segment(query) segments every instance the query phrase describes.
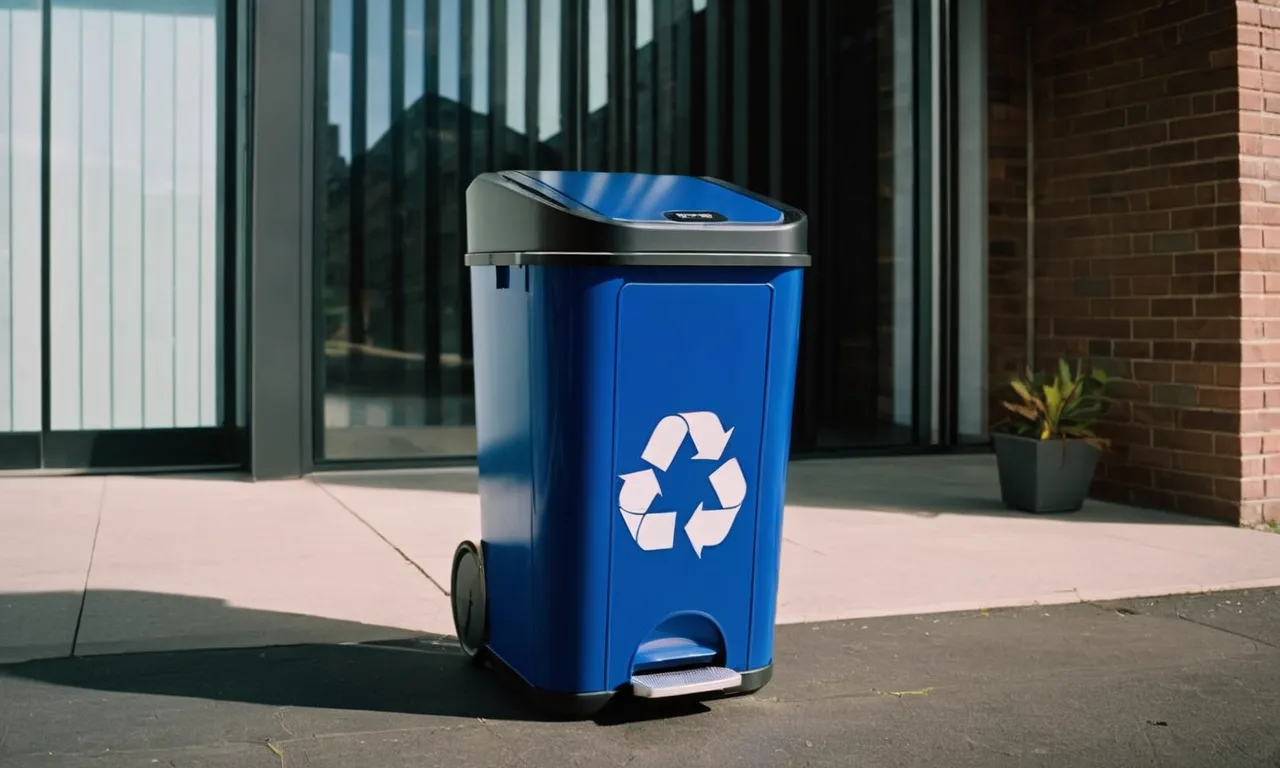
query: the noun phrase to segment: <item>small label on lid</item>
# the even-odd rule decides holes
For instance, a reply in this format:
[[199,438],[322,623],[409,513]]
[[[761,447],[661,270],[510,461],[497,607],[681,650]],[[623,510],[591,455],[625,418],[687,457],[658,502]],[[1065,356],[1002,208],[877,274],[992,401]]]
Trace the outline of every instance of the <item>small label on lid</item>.
[[663,215],[669,220],[681,223],[693,223],[724,222],[728,221],[727,217],[720,213],[713,211],[666,211]]

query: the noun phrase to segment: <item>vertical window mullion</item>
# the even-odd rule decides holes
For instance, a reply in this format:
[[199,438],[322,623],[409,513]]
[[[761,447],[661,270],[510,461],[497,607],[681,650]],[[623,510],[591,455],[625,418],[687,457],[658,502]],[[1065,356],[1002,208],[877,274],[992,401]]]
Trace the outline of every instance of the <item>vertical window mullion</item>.
[[708,0],[706,10],[706,93],[705,106],[706,112],[705,131],[706,151],[705,170],[708,175],[717,176],[721,174],[722,116],[725,92],[723,86],[723,52],[722,31],[726,0]]
[[733,182],[744,186],[748,183],[750,158],[750,100],[751,96],[750,69],[750,36],[751,4],[746,2],[733,2],[733,14],[732,65],[730,69],[732,80],[732,130],[733,140],[732,144]]
[[407,128],[405,121],[405,0],[391,0],[390,79],[390,119],[391,161],[390,165],[391,199],[391,236],[388,256],[390,260],[389,283],[384,289],[391,302],[391,343],[395,350],[404,350],[406,339],[405,263],[404,230],[406,216],[405,183]]
[[676,173],[691,174],[691,144],[696,140],[691,130],[692,124],[691,116],[692,38],[693,13],[691,0],[672,0],[676,5],[672,18],[672,33],[669,37],[672,44],[674,59],[673,75],[674,123],[676,140],[674,144],[674,169]]
[[562,0],[560,64],[562,127],[562,136],[564,140],[564,168],[581,169],[583,165],[583,144],[582,139],[584,104],[583,73],[580,64],[580,47],[586,43],[581,34],[582,20],[586,4],[580,0]]
[[443,422],[443,387],[441,365],[443,338],[443,266],[442,241],[445,228],[445,212],[443,189],[445,180],[440,139],[444,132],[441,117],[442,90],[441,71],[441,40],[446,35],[455,35],[458,30],[444,30],[442,21],[441,2],[430,0],[426,3],[424,29],[424,101],[422,134],[423,164],[422,181],[426,203],[424,207],[424,325],[425,425],[437,425]]
[[785,65],[782,48],[784,19],[782,9],[782,0],[769,0],[768,11],[768,54],[769,68],[767,92],[768,102],[768,172],[767,193],[776,198],[782,198],[782,186],[783,164],[782,158],[783,104],[782,96],[783,80],[782,73]]
[[525,35],[526,39],[525,85],[526,89],[526,150],[526,163],[530,168],[538,169],[542,168],[540,145],[541,65],[541,4],[540,0],[528,0]]

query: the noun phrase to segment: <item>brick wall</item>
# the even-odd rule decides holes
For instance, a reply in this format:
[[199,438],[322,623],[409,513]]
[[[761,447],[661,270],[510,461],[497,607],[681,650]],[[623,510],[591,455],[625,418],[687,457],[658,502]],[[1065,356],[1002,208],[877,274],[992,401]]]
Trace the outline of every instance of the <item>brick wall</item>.
[[[1037,4],[1032,23],[1035,37],[1036,336],[1040,365],[1058,356],[1086,357],[1105,364],[1119,379],[1115,392],[1121,402],[1101,429],[1117,446],[1105,456],[1094,491],[1099,497],[1236,521],[1249,515],[1266,492],[1265,461],[1244,452],[1263,449],[1265,423],[1265,393],[1248,387],[1265,385],[1267,343],[1242,343],[1241,306],[1261,297],[1249,249],[1266,247],[1265,234],[1240,224],[1270,208],[1241,206],[1241,142],[1237,57],[1237,9],[1234,0],[1116,0],[1086,4],[1056,1]],[[1003,259],[1011,234],[998,246],[994,233],[1011,219],[996,196],[1001,147],[992,141],[992,309],[1008,289]],[[1002,53],[993,51],[992,78],[1001,77]],[[992,45],[1005,36],[992,10]],[[1253,312],[1270,312],[1262,297]],[[993,116],[1003,110],[993,91]],[[1265,163],[1254,170],[1266,177]]]
[[1239,429],[1238,267],[1239,224],[1234,3],[1224,0],[1114,0],[1085,10],[1051,7],[1038,19],[1037,71],[1037,195],[1037,325],[1040,357],[1085,356],[1104,361],[1121,380],[1115,391],[1121,402],[1103,431],[1117,442],[1100,469],[1096,496],[1228,519],[1238,514],[1240,450],[1230,451]]
[[1240,434],[1238,451],[1241,455],[1241,521],[1280,520],[1280,284],[1280,10],[1275,3],[1239,2],[1237,8],[1239,111],[1241,249],[1238,263],[1241,300]]
[[996,401],[1005,395],[1005,384],[1026,365],[1026,185],[1027,181],[1026,44],[1027,3],[1023,0],[988,0],[988,194],[989,204],[988,317],[989,331],[988,368],[992,402],[987,410],[994,424],[1008,415]]

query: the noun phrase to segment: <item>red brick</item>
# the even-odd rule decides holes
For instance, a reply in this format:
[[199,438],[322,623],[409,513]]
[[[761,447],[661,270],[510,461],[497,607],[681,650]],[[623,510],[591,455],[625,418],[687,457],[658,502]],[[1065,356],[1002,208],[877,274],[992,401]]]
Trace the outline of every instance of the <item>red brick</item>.
[[1213,453],[1216,449],[1215,437],[1229,437],[1227,436],[1216,436],[1212,433],[1191,431],[1178,429],[1153,430],[1152,439],[1152,445],[1179,451],[1187,451],[1206,454]]
[[[1142,403],[1134,403],[1120,402],[1113,405],[1107,416],[1108,421],[1114,422],[1131,421],[1140,425],[1156,427],[1176,427],[1178,419],[1178,412],[1176,408]],[[1152,436],[1153,444],[1161,445],[1154,430]],[[1120,418],[1116,416],[1117,412],[1127,414],[1128,418]]]
[[1206,363],[1179,363],[1174,366],[1174,380],[1179,383],[1206,385],[1213,385],[1217,379],[1217,371],[1216,366]]
[[1182,471],[1160,471],[1155,473],[1156,486],[1164,490],[1210,496],[1214,493],[1214,477]]
[[1139,380],[1153,382],[1172,382],[1174,374],[1174,365],[1166,362],[1135,362],[1133,366],[1134,377]]

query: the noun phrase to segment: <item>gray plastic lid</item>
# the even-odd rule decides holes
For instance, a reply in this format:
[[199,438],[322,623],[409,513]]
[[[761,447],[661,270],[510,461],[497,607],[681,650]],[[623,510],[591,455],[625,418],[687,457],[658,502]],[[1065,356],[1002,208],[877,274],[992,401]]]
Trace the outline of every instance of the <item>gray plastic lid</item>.
[[467,265],[587,265],[722,266],[807,266],[812,262],[807,252],[807,217],[798,210],[717,179],[690,176],[560,171],[508,171],[479,175],[467,189]]

